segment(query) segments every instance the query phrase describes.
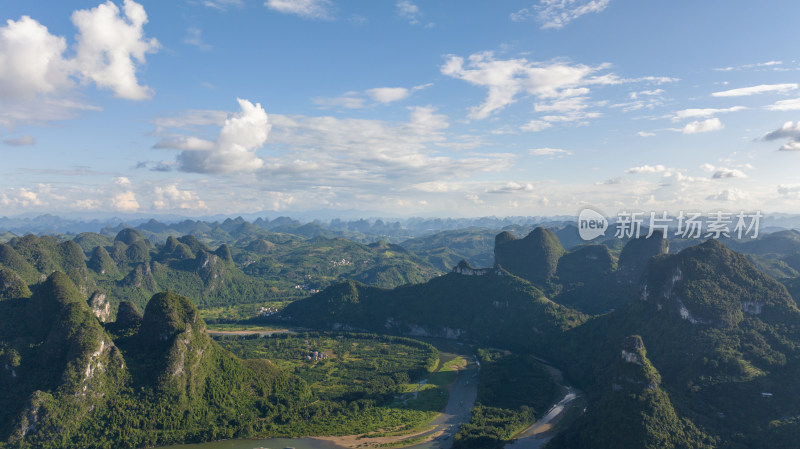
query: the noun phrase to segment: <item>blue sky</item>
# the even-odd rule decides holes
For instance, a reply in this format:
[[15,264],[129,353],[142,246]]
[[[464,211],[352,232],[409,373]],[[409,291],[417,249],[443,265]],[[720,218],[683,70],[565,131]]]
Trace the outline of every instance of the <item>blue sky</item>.
[[332,217],[344,210],[386,216],[572,215],[587,204],[612,215],[621,210],[754,210],[800,213],[800,71],[796,27],[800,6],[796,1],[695,1],[647,2],[630,0],[414,1],[291,0],[51,1],[4,0],[0,19],[0,216],[29,213],[189,215],[233,214],[272,210],[287,214],[313,210]]

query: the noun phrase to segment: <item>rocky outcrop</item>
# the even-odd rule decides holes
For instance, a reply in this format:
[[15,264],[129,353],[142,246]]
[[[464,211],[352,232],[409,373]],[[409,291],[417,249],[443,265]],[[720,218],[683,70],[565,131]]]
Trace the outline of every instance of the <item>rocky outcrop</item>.
[[88,304],[95,316],[103,323],[109,322],[111,318],[111,306],[106,294],[100,291],[95,291],[88,300]]
[[140,263],[121,281],[123,285],[146,289],[150,291],[157,291],[157,285],[151,270],[150,264],[146,263]]
[[674,255],[664,255],[653,258],[644,273],[640,290],[640,298],[644,301],[655,303],[659,312],[673,314],[693,324],[704,324],[719,327],[735,326],[744,319],[744,314],[756,315],[763,321],[774,323],[800,319],[800,311],[784,286],[757,269],[745,256],[734,252],[715,240],[710,240],[702,244],[690,247]]

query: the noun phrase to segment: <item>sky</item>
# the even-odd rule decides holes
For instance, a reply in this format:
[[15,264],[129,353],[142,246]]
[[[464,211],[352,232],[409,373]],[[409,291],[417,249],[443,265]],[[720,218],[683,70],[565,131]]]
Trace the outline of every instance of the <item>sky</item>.
[[678,0],[667,2],[632,0],[507,0],[500,2],[461,0],[289,0],[55,1],[3,0],[0,22],[0,216],[48,213],[79,216],[176,214],[195,217],[272,211],[284,215],[311,213],[323,218],[342,214],[391,217],[432,216],[448,217],[574,215],[586,205],[612,215],[624,210],[659,211],[751,211],[800,213],[800,58],[796,25],[800,4],[794,0]]

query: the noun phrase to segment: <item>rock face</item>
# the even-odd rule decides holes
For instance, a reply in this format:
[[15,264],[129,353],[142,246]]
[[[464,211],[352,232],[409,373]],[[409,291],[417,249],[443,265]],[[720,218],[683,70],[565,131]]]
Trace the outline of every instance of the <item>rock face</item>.
[[784,286],[757,269],[745,256],[734,252],[715,240],[710,240],[702,244],[688,248],[675,255],[664,255],[653,258],[642,279],[640,298],[656,304],[659,312],[673,314],[693,324],[704,324],[723,328],[737,325],[746,314],[758,315],[761,320],[772,324],[786,322],[800,318],[800,311]]
[[625,284],[632,284],[637,282],[647,266],[647,262],[654,256],[669,253],[669,245],[668,240],[664,239],[662,231],[655,231],[649,239],[644,236],[629,241],[624,247],[620,254],[617,273],[618,282]]
[[111,306],[105,293],[99,291],[95,291],[88,300],[88,304],[95,316],[103,323],[109,322],[111,318]]
[[0,300],[16,298],[31,297],[31,292],[22,278],[15,272],[9,269],[0,266]]
[[624,390],[638,392],[644,389],[656,389],[660,384],[661,380],[660,376],[647,357],[645,347],[641,337],[637,335],[633,335],[625,338],[623,342],[620,357],[617,361],[614,370],[612,384],[612,390],[617,391]]
[[565,252],[556,235],[550,230],[538,227],[523,239],[518,239],[509,233],[505,232],[498,234],[495,239],[495,264],[513,274],[538,285],[543,285],[555,274],[559,259]]
[[56,271],[37,289],[36,293],[26,304],[25,316],[28,321],[28,338],[41,343],[33,354],[22,360],[19,372],[26,373],[46,365],[45,374],[33,378],[23,375],[18,376],[14,381],[19,384],[7,386],[31,392],[25,403],[13,404],[20,408],[8,441],[14,442],[24,438],[31,447],[37,447],[40,441],[51,441],[60,435],[67,434],[111,392],[119,387],[121,378],[125,376],[125,366],[121,354],[96,318],[76,287],[67,276]]
[[224,280],[227,270],[224,262],[219,256],[203,251],[202,251],[197,255],[196,260],[197,272],[203,281],[206,289],[211,290],[219,287]]
[[151,269],[150,264],[146,263],[139,263],[122,281],[123,285],[132,286],[138,288],[144,288],[151,291],[154,291],[158,288]]
[[552,440],[548,447],[556,449],[577,449],[589,447],[596,449],[637,448],[677,448],[712,449],[705,437],[691,421],[678,415],[668,394],[660,387],[661,377],[647,357],[643,341],[638,335],[625,337],[612,368],[612,384],[598,401],[589,405],[587,412],[572,425],[569,432],[562,432]]

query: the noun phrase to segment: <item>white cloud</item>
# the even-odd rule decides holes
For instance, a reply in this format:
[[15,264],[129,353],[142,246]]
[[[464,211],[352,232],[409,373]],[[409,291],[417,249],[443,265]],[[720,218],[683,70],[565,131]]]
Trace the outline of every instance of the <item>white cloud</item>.
[[780,151],[800,151],[800,139],[796,139],[788,142],[781,146]]
[[663,165],[659,165],[652,166],[648,165],[639,166],[627,169],[626,173],[636,174],[640,174],[661,173],[667,171],[667,168]]
[[466,200],[476,205],[484,203],[477,194],[466,194],[464,197]]
[[652,132],[641,131],[637,132],[637,135],[641,137],[652,137],[656,135],[656,133]]
[[[440,71],[444,74],[488,89],[488,96],[482,105],[472,108],[470,117],[476,119],[484,119],[515,102],[518,95],[528,93],[541,100],[558,101],[557,105],[567,101],[578,101],[570,98],[583,96],[590,91],[584,85],[595,84],[607,84],[614,81],[588,77],[594,73],[607,67],[603,65],[592,67],[580,64],[572,65],[562,61],[548,62],[534,62],[523,59],[496,60],[492,52],[484,52],[471,55],[466,61],[461,57],[450,54]],[[539,105],[541,109],[547,105]]]
[[[266,113],[259,103],[253,104],[247,100],[237,99],[241,111],[228,117],[223,124],[220,133],[212,145],[202,139],[197,138],[180,141],[181,145],[176,145],[177,149],[183,150],[178,157],[181,170],[200,173],[222,173],[253,172],[261,169],[264,163],[255,153],[266,142],[271,126]],[[173,141],[163,140],[156,145],[165,147]]]
[[767,84],[748,87],[716,92],[712,93],[712,96],[717,97],[729,97],[748,96],[765,93],[774,92],[783,93],[798,89],[798,83],[785,83],[783,84]]
[[69,76],[72,71],[72,63],[61,56],[66,48],[66,39],[50,34],[47,28],[28,16],[24,16],[18,21],[8,20],[6,27],[0,27],[0,100],[23,100],[32,99],[39,95],[54,94],[71,88],[73,84]]
[[762,140],[766,141],[770,141],[775,140],[786,138],[800,138],[800,120],[796,123],[789,121],[784,123],[781,127],[765,135]]
[[715,171],[715,166],[711,164],[707,163],[705,163],[699,166],[700,169],[707,172],[711,172]]
[[164,139],[158,142],[154,146],[155,149],[174,149],[190,151],[193,150],[199,150],[210,151],[214,149],[215,143],[210,141],[192,136],[179,136],[179,137]]
[[540,0],[539,5],[534,5],[530,8],[524,8],[510,15],[510,19],[515,22],[526,21],[534,17],[542,24],[541,29],[559,29],[581,16],[590,13],[598,13],[604,10],[609,4],[611,0]]
[[724,126],[721,121],[717,118],[712,118],[702,121],[695,121],[688,124],[679,131],[685,134],[694,134],[715,131],[722,130]]
[[154,208],[160,210],[207,210],[208,208],[204,202],[200,200],[196,192],[189,190],[180,190],[175,183],[162,187],[157,185],[154,189],[155,198],[153,204]]
[[366,93],[368,95],[374,100],[384,104],[405,99],[411,94],[410,90],[402,87],[385,87],[383,88],[375,88],[367,90]]
[[78,10],[73,13],[72,22],[78,29],[75,64],[83,76],[94,81],[98,87],[111,89],[117,97],[135,100],[151,98],[154,92],[149,87],[139,85],[136,75],[136,62],[145,63],[145,54],[157,51],[161,46],[155,38],[145,39],[143,31],[143,27],[148,21],[144,8],[132,0],[124,0],[123,13],[110,0],[90,10]]
[[4,139],[3,141],[6,145],[15,146],[29,146],[35,144],[35,140],[31,135],[25,135],[17,138]]
[[528,183],[519,183],[512,181],[502,185],[490,187],[491,188],[486,189],[486,193],[498,194],[518,192],[533,192],[534,188],[532,184]]
[[553,124],[547,121],[541,120],[532,120],[519,128],[524,131],[538,132],[553,127]]
[[731,188],[709,196],[705,199],[713,201],[741,201],[750,199],[750,195],[743,191],[735,188]]
[[5,105],[0,110],[0,123],[9,129],[22,124],[43,124],[56,120],[74,118],[82,111],[102,109],[85,103],[77,91],[75,81],[93,81],[98,88],[112,90],[116,96],[129,99],[142,99],[152,96],[152,89],[139,85],[136,75],[137,66],[145,63],[145,53],[156,51],[160,47],[155,39],[145,39],[142,28],[148,19],[143,7],[131,0],[125,0],[123,17],[119,8],[109,1],[93,9],[75,11],[72,16],[73,24],[77,27],[75,57],[64,57],[67,46],[65,38],[50,34],[47,28],[32,18],[24,16],[18,21],[8,20],[5,27],[0,27],[0,101]]
[[550,148],[544,147],[546,148],[531,149],[528,151],[530,155],[537,156],[557,156],[566,155],[564,156],[572,155],[572,151],[562,149]]
[[133,191],[126,191],[117,194],[113,196],[111,200],[111,204],[113,208],[119,211],[126,212],[134,212],[138,210],[140,206]]
[[[511,167],[516,156],[508,153],[479,153],[463,151],[474,147],[474,137],[466,135],[449,135],[445,132],[450,126],[447,117],[428,106],[408,108],[409,118],[403,122],[324,116],[311,116],[270,114],[269,151],[259,157],[264,165],[253,172],[253,176],[224,178],[231,183],[241,184],[241,192],[284,191],[303,201],[322,201],[321,197],[309,198],[312,186],[331,186],[334,194],[350,198],[354,201],[377,201],[374,195],[387,194],[395,196],[400,192],[416,190],[413,186],[427,182],[467,178],[478,173],[503,171]],[[206,190],[192,189],[203,193],[203,200],[210,205],[219,203]],[[214,115],[207,111],[198,115],[194,110],[192,122]],[[356,199],[355,194],[371,194],[370,199]],[[168,119],[177,125],[181,122],[180,117]],[[182,155],[196,154],[203,151],[184,151]],[[238,198],[239,205],[245,203],[245,198]],[[336,200],[325,197],[332,204]],[[353,207],[342,203],[340,207]]]
[[737,169],[731,169],[719,167],[712,177],[715,179],[740,178],[747,178],[747,175],[741,171]]
[[767,61],[762,63],[748,64],[737,66],[733,66],[718,68],[712,70],[726,72],[742,70],[751,69],[761,69],[765,67],[770,68],[774,70],[778,70],[778,66],[780,66],[784,63],[781,61],[772,60],[774,61]]
[[775,111],[791,111],[800,110],[800,98],[793,98],[795,99],[781,100],[771,105],[766,106],[765,109]]
[[415,86],[411,88],[399,87],[383,87],[368,89],[362,93],[355,91],[349,91],[338,97],[329,98],[321,97],[314,98],[312,101],[323,108],[334,108],[359,109],[368,106],[367,101],[367,97],[380,104],[388,104],[408,98],[414,92],[430,87],[433,83],[429,83]]
[[332,19],[330,9],[333,3],[329,0],[268,0],[263,4],[270,9],[283,13],[294,14],[304,18],[321,19]]
[[742,106],[735,106],[728,108],[716,108],[685,109],[676,112],[672,117],[672,121],[678,121],[690,118],[702,118],[714,116],[719,113],[736,112],[748,109]]
[[123,185],[123,186],[127,185],[131,185],[131,181],[126,177],[119,177],[114,180],[115,184],[119,185]]
[[777,187],[778,193],[782,196],[788,198],[800,198],[800,184],[782,184]]

